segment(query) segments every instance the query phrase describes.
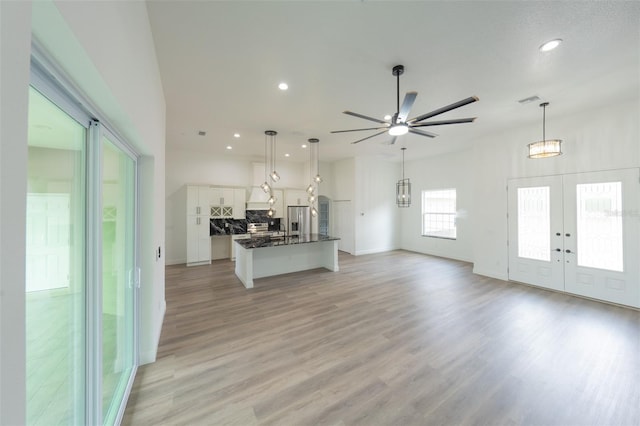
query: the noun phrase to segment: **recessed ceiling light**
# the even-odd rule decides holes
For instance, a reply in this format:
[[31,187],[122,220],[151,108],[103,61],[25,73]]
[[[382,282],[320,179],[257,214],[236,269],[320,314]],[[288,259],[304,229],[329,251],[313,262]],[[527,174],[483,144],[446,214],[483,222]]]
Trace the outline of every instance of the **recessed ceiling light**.
[[284,91],[288,89],[288,84],[283,82],[281,82],[278,86],[279,89]]
[[303,148],[307,148],[307,145],[306,144],[302,144],[301,147]]
[[240,136],[240,134],[238,133],[234,133],[234,135],[232,135],[236,138],[239,138]]
[[551,51],[557,47],[562,43],[562,39],[553,39],[541,45],[539,48],[540,51],[543,52]]
[[286,157],[290,157],[290,154],[289,153],[285,153],[284,156]]
[[387,121],[391,120],[392,116],[391,118],[391,115],[386,115],[382,118]]
[[231,145],[227,145],[229,146],[226,146],[227,151],[228,150],[232,150],[233,149]]

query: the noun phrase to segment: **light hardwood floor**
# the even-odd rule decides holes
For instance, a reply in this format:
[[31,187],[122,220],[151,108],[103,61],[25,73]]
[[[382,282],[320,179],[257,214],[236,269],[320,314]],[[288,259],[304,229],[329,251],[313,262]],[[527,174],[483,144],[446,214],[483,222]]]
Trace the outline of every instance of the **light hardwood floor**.
[[441,425],[464,424],[501,425],[640,425],[640,312],[517,284],[473,275],[470,264],[403,251],[354,257],[340,253],[340,272],[334,273],[321,269],[256,280],[254,290],[246,290],[234,275],[232,261],[216,261],[210,266],[193,267],[171,266],[166,269],[167,310],[156,363],[139,368],[123,423],[127,425],[183,424],[188,425]]

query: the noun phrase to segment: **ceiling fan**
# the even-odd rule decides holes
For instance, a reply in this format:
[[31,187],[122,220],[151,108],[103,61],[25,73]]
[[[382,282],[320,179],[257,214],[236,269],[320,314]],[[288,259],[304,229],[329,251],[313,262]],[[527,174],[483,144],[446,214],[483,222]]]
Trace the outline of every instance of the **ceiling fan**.
[[474,121],[477,117],[469,118],[422,122],[425,120],[471,103],[478,101],[479,97],[473,96],[467,98],[411,119],[407,119],[417,96],[417,91],[407,92],[401,106],[399,101],[400,97],[399,93],[400,89],[400,77],[404,72],[404,65],[397,65],[392,68],[392,73],[397,79],[397,111],[390,121],[386,121],[372,117],[349,111],[345,111],[342,113],[375,122],[379,123],[383,126],[368,128],[332,131],[329,133],[339,133],[363,131],[376,130],[383,130],[370,136],[351,142],[354,144],[388,132],[393,137],[390,143],[394,144],[398,136],[410,133],[432,138],[438,135],[417,128],[423,127],[453,124],[469,123]]

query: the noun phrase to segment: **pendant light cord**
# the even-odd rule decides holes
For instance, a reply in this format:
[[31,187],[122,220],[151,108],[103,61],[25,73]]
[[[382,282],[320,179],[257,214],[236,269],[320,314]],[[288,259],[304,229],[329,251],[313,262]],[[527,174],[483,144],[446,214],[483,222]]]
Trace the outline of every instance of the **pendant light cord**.
[[402,180],[406,179],[405,178],[404,170],[405,156],[405,152],[406,148],[402,148]]

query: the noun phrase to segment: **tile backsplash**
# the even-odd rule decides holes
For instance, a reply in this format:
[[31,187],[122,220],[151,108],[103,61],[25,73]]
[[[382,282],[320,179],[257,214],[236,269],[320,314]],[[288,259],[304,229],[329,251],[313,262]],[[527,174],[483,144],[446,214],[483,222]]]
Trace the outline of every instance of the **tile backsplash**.
[[246,219],[210,219],[210,236],[219,235],[242,234],[247,233],[247,223],[268,223],[269,227],[269,231],[279,231],[281,218],[268,218],[266,210],[246,210]]

